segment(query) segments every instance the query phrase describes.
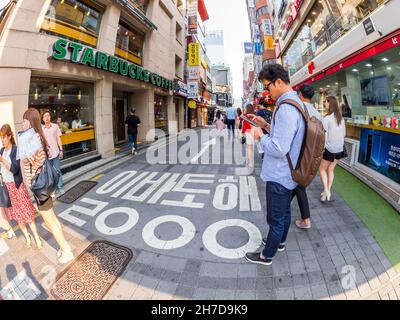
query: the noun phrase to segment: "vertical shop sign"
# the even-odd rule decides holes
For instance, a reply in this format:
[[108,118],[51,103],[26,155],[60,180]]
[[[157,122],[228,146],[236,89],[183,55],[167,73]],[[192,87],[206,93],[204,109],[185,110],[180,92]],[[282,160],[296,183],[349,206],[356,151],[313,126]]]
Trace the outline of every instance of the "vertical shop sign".
[[188,55],[189,55],[188,61],[188,65],[191,66],[199,66],[199,43],[190,43],[188,46],[189,51]]
[[198,4],[198,0],[188,0],[188,7],[187,11],[188,19],[188,34],[197,34],[197,20]]

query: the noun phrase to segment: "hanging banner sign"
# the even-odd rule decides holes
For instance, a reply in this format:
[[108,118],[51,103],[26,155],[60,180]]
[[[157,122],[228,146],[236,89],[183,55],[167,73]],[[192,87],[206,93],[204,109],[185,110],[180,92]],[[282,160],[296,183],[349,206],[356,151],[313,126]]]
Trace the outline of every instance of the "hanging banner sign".
[[199,43],[190,43],[188,46],[188,65],[191,66],[199,66]]

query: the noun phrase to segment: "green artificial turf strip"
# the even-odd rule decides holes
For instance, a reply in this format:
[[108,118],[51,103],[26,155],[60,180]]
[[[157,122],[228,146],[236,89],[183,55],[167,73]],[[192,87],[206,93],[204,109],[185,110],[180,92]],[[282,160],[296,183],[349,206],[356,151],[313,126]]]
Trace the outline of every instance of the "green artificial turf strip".
[[387,257],[394,267],[400,267],[400,216],[396,210],[377,193],[364,183],[341,167],[337,166],[335,170],[335,177],[333,186],[335,190],[346,202],[365,224],[380,246]]

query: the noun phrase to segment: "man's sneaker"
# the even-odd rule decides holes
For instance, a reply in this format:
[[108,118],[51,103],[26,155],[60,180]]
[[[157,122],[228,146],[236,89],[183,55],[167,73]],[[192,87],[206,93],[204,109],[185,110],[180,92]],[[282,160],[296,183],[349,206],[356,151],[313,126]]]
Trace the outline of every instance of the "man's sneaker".
[[266,258],[262,259],[260,256],[260,252],[256,252],[252,253],[246,253],[245,258],[250,262],[263,265],[267,265],[267,266],[272,264],[272,259],[270,258]]
[[133,147],[131,151],[131,154],[134,155],[135,153],[135,148]]
[[[284,251],[286,247],[285,243],[281,244],[278,246],[278,252],[282,252]],[[266,245],[267,242],[267,238],[263,238],[262,241],[263,245]]]

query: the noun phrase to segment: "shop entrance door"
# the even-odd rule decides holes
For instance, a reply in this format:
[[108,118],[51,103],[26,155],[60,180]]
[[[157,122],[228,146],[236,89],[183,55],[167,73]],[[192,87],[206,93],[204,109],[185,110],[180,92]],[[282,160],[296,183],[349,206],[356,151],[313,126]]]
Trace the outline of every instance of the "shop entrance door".
[[114,143],[117,144],[127,141],[125,125],[125,121],[127,114],[127,99],[117,98],[113,98],[113,119]]

